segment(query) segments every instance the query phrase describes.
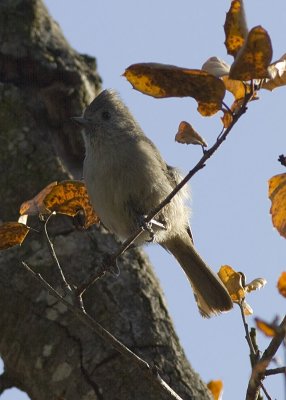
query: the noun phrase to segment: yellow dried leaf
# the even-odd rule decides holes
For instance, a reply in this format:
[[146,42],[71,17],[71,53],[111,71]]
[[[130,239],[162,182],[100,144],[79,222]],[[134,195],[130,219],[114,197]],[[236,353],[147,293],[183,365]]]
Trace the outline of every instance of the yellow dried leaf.
[[198,144],[204,147],[207,147],[207,143],[204,140],[194,129],[188,122],[184,121],[182,121],[179,126],[178,131],[175,137],[175,140],[180,143],[187,144]]
[[282,273],[279,278],[277,285],[277,287],[279,291],[280,294],[284,297],[286,297],[286,272],[282,272]]
[[237,272],[231,267],[227,265],[223,265],[220,269],[218,273],[219,278],[220,278],[226,287],[231,297],[231,298],[234,302],[238,302],[240,303],[245,297],[246,293],[242,283],[242,274],[238,272]]
[[60,183],[53,187],[50,193],[45,196],[44,200],[44,204],[47,209],[52,212],[56,212],[74,217],[81,209],[84,213],[85,219],[84,227],[87,228],[92,225],[99,222],[99,218],[95,213],[91,205],[87,192],[86,187],[84,183],[80,181],[73,181],[64,181]]
[[211,380],[207,385],[208,388],[212,394],[214,400],[220,400],[222,399],[223,387],[223,382],[220,380],[215,380],[217,381]]
[[24,240],[30,229],[30,228],[23,224],[18,222],[7,222],[0,225],[0,250],[3,250],[12,247],[16,245],[21,245]]
[[51,192],[52,188],[57,185],[57,182],[55,181],[46,186],[46,187],[33,198],[23,203],[22,204],[20,208],[20,215],[32,215],[45,214],[49,213],[44,204],[43,201],[47,194]]
[[222,81],[211,74],[205,71],[194,69],[187,69],[174,66],[155,63],[141,63],[139,64],[134,64],[128,67],[123,74],[136,90],[156,98],[177,97],[193,97],[198,103],[198,111],[204,116],[211,116],[221,109],[222,101],[225,94],[225,87]]
[[228,91],[233,94],[236,100],[240,100],[245,98],[246,94],[250,93],[251,88],[249,84],[244,84],[242,81],[230,79],[228,76],[223,76],[222,79],[225,85],[227,91]]
[[273,63],[268,67],[268,71],[271,78],[266,80],[262,85],[263,88],[268,90],[272,90],[278,87],[286,85],[286,54],[284,54],[280,59]]
[[257,278],[255,279],[249,283],[245,285],[245,289],[248,293],[249,292],[261,289],[262,288],[266,285],[267,282],[266,279],[262,278]]
[[262,288],[266,284],[266,280],[262,278],[258,278],[247,284],[245,282],[246,279],[244,273],[235,271],[231,266],[225,265],[220,268],[218,275],[226,287],[233,301],[240,304],[242,308],[244,315],[248,316],[253,314],[253,311],[251,307],[245,300],[246,294],[254,290]]
[[260,26],[256,26],[249,33],[246,42],[239,52],[234,62],[231,67],[229,75],[230,79],[245,81],[248,81],[254,79],[260,79],[269,78],[268,68],[272,58],[272,47],[271,40],[266,30]]
[[266,321],[262,320],[259,318],[255,318],[256,325],[259,330],[267,336],[269,337],[273,337],[277,334],[278,326],[276,318],[272,323],[267,323]]
[[221,117],[222,122],[225,129],[227,129],[229,127],[233,120],[233,115],[231,111],[227,110],[224,109],[223,112],[223,117]]
[[269,181],[269,188],[268,195],[272,203],[271,207],[270,212],[272,216],[272,220],[273,226],[277,229],[281,236],[286,237],[286,173],[280,174],[272,177]]
[[242,0],[233,0],[230,8],[226,16],[226,20],[224,26],[225,34],[226,38],[225,41],[225,45],[227,49],[227,53],[235,57],[243,45],[248,34],[248,32],[245,14],[243,2]]

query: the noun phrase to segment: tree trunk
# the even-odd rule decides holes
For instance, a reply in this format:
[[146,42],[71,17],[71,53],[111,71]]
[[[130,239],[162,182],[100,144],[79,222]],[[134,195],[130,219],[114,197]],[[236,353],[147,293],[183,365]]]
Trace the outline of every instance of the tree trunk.
[[[21,203],[31,198],[51,181],[73,178],[80,179],[83,156],[83,142],[79,131],[69,118],[74,115],[79,115],[100,89],[100,79],[96,72],[96,64],[93,58],[76,53],[70,46],[40,0],[0,0],[0,159],[1,221],[17,220]],[[41,222],[31,217],[28,224],[34,227],[21,247],[15,247],[0,253],[0,351],[6,369],[1,381],[3,390],[6,382],[26,391],[32,400],[64,399],[68,400],[117,399],[168,399],[152,381],[147,380],[141,370],[86,327],[40,285],[20,264],[23,259],[55,288],[59,287],[59,277],[44,236]],[[119,259],[120,274],[118,278],[107,275],[88,290],[84,298],[86,308],[93,318],[151,365],[155,364],[166,381],[184,399],[210,399],[209,394],[204,384],[190,366],[180,345],[167,311],[162,293],[148,260],[141,250],[132,250]],[[87,232],[78,231],[67,217],[54,216],[48,225],[60,263],[70,283],[77,286],[95,271],[106,253],[112,253],[118,244],[113,237],[101,228],[95,228]]]

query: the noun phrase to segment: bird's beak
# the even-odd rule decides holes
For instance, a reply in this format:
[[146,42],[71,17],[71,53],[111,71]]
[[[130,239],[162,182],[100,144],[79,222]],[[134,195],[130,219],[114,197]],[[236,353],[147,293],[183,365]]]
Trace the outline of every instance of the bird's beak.
[[86,125],[88,122],[89,121],[82,116],[78,117],[72,117],[70,118],[78,124],[82,126],[82,125]]

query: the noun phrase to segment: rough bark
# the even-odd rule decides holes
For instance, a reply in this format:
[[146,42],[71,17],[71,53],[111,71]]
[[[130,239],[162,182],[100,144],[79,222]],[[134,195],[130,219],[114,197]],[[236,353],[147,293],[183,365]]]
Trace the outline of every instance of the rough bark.
[[[70,116],[79,114],[95,95],[100,86],[94,58],[76,53],[67,43],[58,26],[51,18],[41,0],[0,0],[0,167],[1,221],[17,220],[20,204],[33,196],[50,182],[71,177],[80,178],[83,155],[83,147],[80,133],[70,120]],[[20,261],[24,260],[47,279],[53,286],[58,287],[59,278],[43,234],[36,231],[30,233],[22,248],[13,248],[0,253],[0,352],[5,365],[5,380],[26,391],[32,400],[59,399],[125,399],[166,399],[157,387],[145,378],[141,371],[76,319],[23,269]],[[165,305],[162,293],[148,261],[141,250],[132,250],[121,258],[119,279],[108,275],[94,285],[84,297],[87,310],[100,323],[125,344],[151,364],[155,363],[163,377],[184,399],[209,399],[208,391],[189,364],[179,343]],[[50,228],[58,257],[69,281],[75,285],[80,283],[99,266],[104,254],[112,252],[117,244],[113,237],[102,229],[95,228],[90,232],[81,232],[75,229],[70,219],[56,216],[51,223]],[[41,223],[34,218],[29,221],[30,225],[38,228]]]

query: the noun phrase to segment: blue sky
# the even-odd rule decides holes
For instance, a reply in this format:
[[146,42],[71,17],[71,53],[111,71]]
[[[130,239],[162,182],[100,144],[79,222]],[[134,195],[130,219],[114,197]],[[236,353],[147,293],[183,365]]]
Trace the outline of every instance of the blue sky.
[[[122,75],[126,67],[136,62],[161,62],[189,68],[199,68],[210,56],[217,56],[231,63],[233,59],[225,54],[223,23],[231,1],[221,0],[216,2],[209,0],[193,1],[187,0],[169,1],[163,0],[136,2],[129,0],[81,1],[45,0],[46,4],[55,20],[59,23],[67,39],[76,50],[96,57],[99,72],[103,80],[103,88],[115,88],[129,107],[147,135],[154,141],[168,163],[178,167],[185,173],[192,168],[201,155],[199,146],[188,146],[175,143],[174,137],[181,120],[189,121],[211,146],[221,129],[220,114],[210,118],[203,118],[197,113],[195,101],[189,98],[157,100],[135,91]],[[248,111],[234,128],[229,138],[204,168],[191,180],[192,212],[191,223],[197,249],[206,261],[217,271],[221,265],[228,264],[246,274],[248,281],[258,277],[266,278],[268,283],[264,289],[249,295],[248,301],[254,310],[254,315],[269,320],[286,312],[285,301],[276,290],[277,278],[285,268],[285,242],[272,226],[269,213],[270,203],[267,196],[267,182],[270,177],[284,171],[277,161],[279,154],[285,152],[285,121],[286,87],[271,92],[260,91],[260,100],[250,104]],[[203,320],[198,313],[190,286],[175,260],[158,246],[149,246],[147,250],[163,288],[168,306],[182,344],[191,363],[204,380],[222,379],[224,383],[224,399],[241,400],[244,396],[250,372],[248,350],[238,308],[228,314],[209,320]],[[271,35],[275,59],[286,53],[285,30],[286,0],[276,0],[270,4],[264,0],[245,1],[248,27],[262,25]],[[284,392],[282,376],[268,378],[264,383],[273,399],[281,399]],[[268,344],[269,340],[258,334],[258,341],[262,351]],[[10,393],[6,393],[0,399],[16,398]],[[253,317],[248,317],[248,323],[253,326]],[[283,364],[283,352],[278,354]]]

